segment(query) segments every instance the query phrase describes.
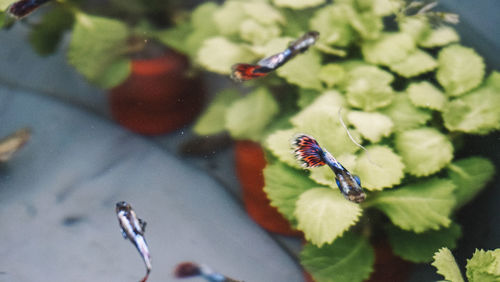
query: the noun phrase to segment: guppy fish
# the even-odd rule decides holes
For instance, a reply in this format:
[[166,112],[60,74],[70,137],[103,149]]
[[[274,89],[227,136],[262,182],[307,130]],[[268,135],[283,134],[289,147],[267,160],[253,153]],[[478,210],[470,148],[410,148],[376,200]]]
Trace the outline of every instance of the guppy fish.
[[7,12],[9,14],[14,17],[18,19],[25,17],[45,3],[50,1],[52,0],[21,0],[16,2],[15,2],[8,7]]
[[0,162],[6,162],[11,159],[11,158],[29,139],[31,135],[30,130],[31,129],[25,128],[18,130],[10,135],[7,136],[0,140]]
[[315,31],[309,31],[297,40],[291,43],[287,49],[281,52],[268,57],[261,60],[255,64],[238,63],[232,66],[231,78],[236,81],[240,82],[259,77],[265,76],[272,71],[278,68],[297,55],[304,52],[318,40],[319,36],[319,32]]
[[139,252],[145,264],[147,271],[145,277],[140,281],[142,282],[146,281],[150,273],[152,268],[150,255],[149,248],[146,241],[144,237],[146,222],[138,218],[135,213],[131,206],[125,201],[121,201],[116,204],[116,211],[118,219],[122,234],[124,239],[128,239],[132,242]]
[[213,282],[241,282],[241,281],[230,278],[222,274],[218,273],[214,271],[209,267],[205,265],[198,265],[194,263],[190,262],[179,263],[174,272],[174,275],[178,278],[198,277],[199,276],[203,277],[206,281]]
[[292,142],[292,145],[296,158],[302,162],[303,167],[307,168],[328,165],[336,175],[336,183],[340,191],[344,196],[348,200],[356,203],[360,203],[364,201],[366,196],[361,186],[360,180],[358,176],[353,175],[346,169],[325,149],[321,148],[317,141],[311,136],[304,134],[297,134]]

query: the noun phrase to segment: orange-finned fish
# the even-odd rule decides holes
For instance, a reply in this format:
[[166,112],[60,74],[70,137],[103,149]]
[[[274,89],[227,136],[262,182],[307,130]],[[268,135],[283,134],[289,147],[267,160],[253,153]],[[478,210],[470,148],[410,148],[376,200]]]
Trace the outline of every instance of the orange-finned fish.
[[353,175],[346,169],[325,149],[321,148],[317,141],[311,136],[304,134],[297,134],[292,142],[292,145],[296,158],[301,161],[303,166],[307,168],[328,165],[334,173],[336,177],[336,183],[340,191],[344,196],[348,200],[356,203],[360,203],[364,201],[366,196],[361,186],[360,178],[354,175]]
[[0,162],[6,162],[11,159],[12,156],[30,139],[31,133],[28,128],[23,128],[7,136],[0,140]]
[[50,1],[52,0],[21,0],[16,2],[15,2],[10,5],[7,10],[7,13],[13,17],[19,19],[25,17],[45,3]]
[[174,272],[174,275],[178,278],[199,277],[197,276],[203,277],[206,281],[213,282],[241,282],[241,281],[230,278],[224,275],[214,271],[209,267],[205,265],[198,265],[194,263],[190,262],[179,263]]
[[146,222],[138,218],[135,213],[131,206],[125,201],[121,201],[116,204],[116,211],[119,223],[123,237],[130,240],[138,250],[145,264],[147,271],[144,277],[140,282],[146,282],[150,273],[152,268],[150,255],[149,248],[145,239],[144,234],[145,230]]
[[255,64],[239,63],[232,66],[231,78],[236,81],[240,82],[259,77],[265,76],[272,71],[278,68],[297,55],[304,52],[318,40],[319,36],[319,32],[315,31],[309,31],[298,39],[291,43],[287,49],[281,52],[268,57],[261,60]]

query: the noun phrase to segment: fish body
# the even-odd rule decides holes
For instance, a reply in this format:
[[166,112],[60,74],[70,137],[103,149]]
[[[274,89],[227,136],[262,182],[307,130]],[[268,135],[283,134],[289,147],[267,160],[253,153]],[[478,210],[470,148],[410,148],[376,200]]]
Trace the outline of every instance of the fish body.
[[7,10],[8,14],[18,19],[25,17],[45,3],[50,1],[52,0],[22,0],[12,3]]
[[311,136],[304,134],[298,134],[293,140],[292,144],[296,158],[300,160],[303,166],[307,168],[328,165],[334,173],[336,178],[336,183],[340,191],[347,200],[357,203],[361,203],[365,200],[366,196],[361,186],[360,178],[354,175],[353,175],[345,168],[325,149],[321,148],[317,141]]
[[131,206],[127,202],[121,201],[116,204],[116,211],[119,223],[123,237],[130,240],[138,250],[145,264],[147,271],[146,276],[140,281],[142,282],[146,281],[152,269],[150,253],[149,248],[144,236],[146,222],[138,218]]
[[254,64],[239,63],[232,66],[231,78],[234,80],[239,82],[248,80],[259,77],[265,76],[283,65],[298,54],[305,52],[308,48],[314,44],[319,37],[319,32],[315,31],[309,31],[298,39],[292,42],[287,49],[279,53],[272,55],[261,60]]

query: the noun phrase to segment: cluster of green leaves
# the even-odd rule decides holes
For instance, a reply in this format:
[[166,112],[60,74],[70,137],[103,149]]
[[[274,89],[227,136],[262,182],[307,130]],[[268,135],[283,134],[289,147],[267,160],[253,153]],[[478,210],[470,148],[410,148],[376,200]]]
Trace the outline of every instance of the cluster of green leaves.
[[[476,249],[471,259],[467,259],[466,272],[466,276],[469,282],[491,282],[500,281],[500,249],[489,251],[480,250]],[[444,247],[435,253],[432,265],[437,268],[437,273],[443,276],[447,281],[460,282],[464,281],[462,274],[451,252],[448,248]]]
[[[72,31],[71,40],[67,49],[67,59],[89,82],[103,88],[111,88],[121,83],[129,76],[131,69],[131,60],[129,54],[135,47],[130,44],[131,38],[138,37],[145,39],[156,37],[156,31],[149,23],[145,17],[151,13],[149,9],[134,9],[140,7],[146,7],[154,4],[139,3],[143,0],[130,1],[126,3],[135,10],[134,15],[139,18],[137,23],[133,26],[118,16],[114,17],[91,14],[83,10],[78,0],[69,0],[67,1],[53,1],[46,5],[50,8],[37,20],[31,22],[29,40],[35,51],[42,55],[48,55],[56,51],[65,32]],[[0,0],[0,27],[8,23],[5,11],[8,6],[17,0]],[[138,14],[137,10],[144,14],[142,19]],[[123,7],[123,3],[118,6]],[[9,19],[11,23],[14,19]]]
[[[435,251],[444,245],[454,249],[462,228],[452,220],[452,212],[471,200],[494,175],[494,165],[488,160],[479,156],[454,161],[454,139],[461,134],[485,134],[500,129],[500,73],[494,71],[485,79],[485,66],[482,58],[473,50],[458,44],[459,38],[453,28],[444,25],[435,28],[422,17],[401,18],[396,31],[384,30],[383,18],[396,12],[402,1],[380,0],[344,0],[322,5],[325,1],[295,1],[291,0],[247,1],[232,0],[223,4],[205,3],[194,11],[191,18],[163,34],[163,40],[189,54],[203,68],[227,76],[233,63],[251,62],[283,50],[290,41],[309,30],[320,31],[320,39],[308,52],[299,55],[268,77],[246,83],[255,87],[249,94],[241,95],[234,89],[225,90],[218,94],[194,127],[194,131],[201,135],[210,135],[226,130],[235,138],[258,141],[273,155],[264,171],[266,192],[272,204],[298,229],[303,231],[308,242],[301,255],[301,262],[317,281],[361,281],[369,276],[373,263],[373,252],[368,239],[355,233],[352,227],[357,224],[367,225],[361,218],[376,209],[385,214],[390,221],[385,230],[394,252],[406,260],[417,262],[430,262]],[[306,133],[313,136],[349,170],[360,177],[368,199],[360,205],[346,201],[337,189],[332,171],[327,167],[315,168],[305,173],[291,154],[290,139],[297,133]],[[340,120],[346,123],[353,138],[368,149],[363,152],[350,139]]]

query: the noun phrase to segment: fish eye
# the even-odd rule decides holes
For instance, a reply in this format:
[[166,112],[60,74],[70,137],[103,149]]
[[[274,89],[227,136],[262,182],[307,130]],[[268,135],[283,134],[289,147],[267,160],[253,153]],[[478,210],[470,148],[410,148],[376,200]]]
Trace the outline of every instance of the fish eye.
[[358,184],[359,185],[361,186],[361,182],[360,178],[356,175],[353,176],[355,180]]

